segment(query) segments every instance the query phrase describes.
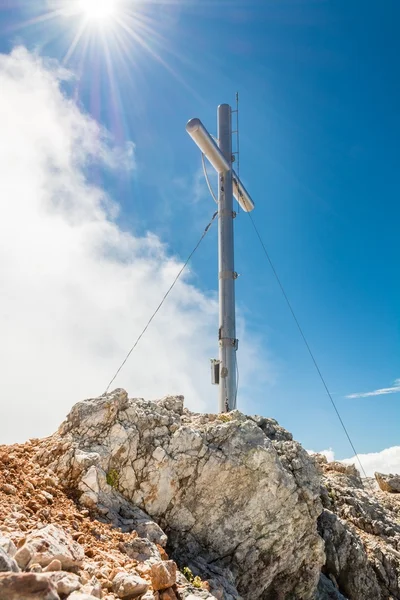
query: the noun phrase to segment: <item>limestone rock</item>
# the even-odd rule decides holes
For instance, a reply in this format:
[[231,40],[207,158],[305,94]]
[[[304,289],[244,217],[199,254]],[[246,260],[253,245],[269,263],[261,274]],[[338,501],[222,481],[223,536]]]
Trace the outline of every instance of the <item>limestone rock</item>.
[[164,590],[173,586],[176,582],[176,577],[177,567],[174,561],[169,560],[156,563],[151,566],[150,576],[151,578],[152,586],[155,591]]
[[347,525],[332,512],[325,509],[319,520],[320,530],[325,542],[326,564],[324,568],[326,572],[334,576],[341,591],[351,599],[359,597],[362,590],[362,600],[377,600],[380,596],[380,589],[374,571],[368,560],[368,556],[360,539]]
[[213,599],[215,598],[206,592],[206,591],[198,589],[189,593],[183,593],[182,595],[185,600],[197,600],[200,598],[207,599]]
[[340,592],[351,600],[388,600],[400,598],[400,495],[380,491],[368,480],[362,481],[356,472],[343,469],[329,463],[321,466],[324,475],[321,495],[325,508],[319,519],[319,530],[325,542],[326,561],[323,572],[336,581]]
[[178,598],[175,592],[172,588],[170,588],[159,592],[158,594],[160,599],[161,600],[178,600]]
[[[60,562],[64,570],[81,565],[84,558],[84,552],[82,547],[68,534],[62,529],[53,525],[49,525],[41,529],[34,531],[27,536],[25,544],[18,551],[15,558],[22,568],[25,568],[21,565],[27,562],[26,561],[39,564],[44,567],[48,565],[55,559]],[[21,557],[25,551],[24,559]],[[30,560],[27,559],[30,553]]]
[[389,475],[380,473],[375,471],[375,477],[381,490],[392,493],[400,493],[400,475],[396,475],[390,474]]
[[15,555],[17,551],[17,549],[13,541],[9,538],[0,536],[0,548],[2,548],[9,556],[13,558]]
[[127,572],[120,572],[113,578],[113,590],[117,595],[120,598],[124,600],[129,600],[140,597],[147,592],[149,586],[147,582],[139,576],[126,573]]
[[93,584],[89,583],[85,585],[80,589],[81,593],[84,593],[95,598],[101,599],[102,597],[102,593],[100,584],[98,582]]
[[[27,573],[0,573],[0,600],[114,600],[138,597],[151,600],[400,600],[400,494],[382,491],[375,479],[362,480],[354,465],[347,465],[318,456],[310,457],[276,421],[261,416],[249,417],[237,411],[222,415],[194,414],[184,408],[182,397],[170,397],[158,402],[130,400],[122,390],[76,405],[56,435],[0,449],[0,564],[9,570],[12,558]],[[393,483],[397,476],[380,476]],[[174,560],[184,572],[177,571]]]
[[138,561],[139,562],[143,562],[148,561],[153,563],[161,560],[161,556],[159,551],[156,545],[151,542],[147,539],[143,538],[138,538],[121,544],[121,548],[129,557]]
[[95,596],[79,591],[75,592],[74,592],[68,596],[68,600],[93,600]]
[[34,563],[29,565],[28,571],[32,573],[42,573],[46,570],[40,565]]
[[19,572],[19,569],[17,564],[15,560],[6,553],[0,545],[0,572]]
[[167,537],[160,527],[143,511],[136,507],[134,507],[129,511],[132,522],[132,526],[141,538],[145,538],[152,542],[161,546],[161,547],[165,547],[167,543]]
[[28,545],[24,545],[20,548],[19,548],[15,555],[15,560],[20,568],[23,570],[27,567],[30,562],[32,558],[32,552]]
[[0,600],[60,600],[53,583],[44,575],[31,573],[21,573],[19,574],[0,574]]
[[196,593],[191,593],[185,596],[184,596],[186,600],[194,600],[200,598],[206,598],[206,597],[210,598],[210,596],[207,596],[205,592],[198,589]]
[[47,574],[48,579],[53,583],[57,591],[61,598],[68,596],[73,592],[80,589],[81,585],[79,576],[75,574],[61,571],[55,571]]
[[260,417],[249,418],[238,411],[223,416],[194,414],[184,409],[182,397],[167,398],[159,402],[129,399],[122,389],[75,405],[54,439],[61,447],[49,465],[59,478],[81,492],[84,501],[100,507],[105,517],[112,514],[120,504],[121,495],[147,513],[167,533],[173,556],[178,563],[190,566],[194,574],[210,581],[211,591],[222,587],[226,599],[242,595],[255,600],[291,596],[308,600],[314,596],[324,558],[322,541],[317,532],[316,521],[321,509],[319,495],[320,481],[314,462],[293,438],[273,420]]
[[48,572],[61,571],[62,569],[62,565],[61,561],[57,559],[53,559],[43,570],[44,572]]
[[1,489],[3,492],[9,495],[15,495],[17,491],[16,487],[10,484],[4,483],[3,485],[2,483]]
[[335,586],[330,579],[329,579],[322,573],[320,579],[318,586],[316,600],[347,600],[339,591]]

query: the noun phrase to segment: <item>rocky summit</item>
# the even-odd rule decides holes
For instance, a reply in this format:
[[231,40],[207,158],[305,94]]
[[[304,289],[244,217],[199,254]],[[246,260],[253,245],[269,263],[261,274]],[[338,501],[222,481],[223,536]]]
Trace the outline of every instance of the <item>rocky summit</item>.
[[249,600],[379,600],[400,599],[400,496],[392,492],[397,484],[395,475],[379,487],[374,480],[362,481],[355,467],[326,461],[323,456],[310,456],[274,419],[246,416],[238,411],[220,415],[196,414],[184,408],[183,397],[171,397],[155,402],[131,398],[120,388],[112,393],[77,403],[57,432],[48,438],[0,448],[0,600],[108,600],[140,598],[146,600],[244,599]]

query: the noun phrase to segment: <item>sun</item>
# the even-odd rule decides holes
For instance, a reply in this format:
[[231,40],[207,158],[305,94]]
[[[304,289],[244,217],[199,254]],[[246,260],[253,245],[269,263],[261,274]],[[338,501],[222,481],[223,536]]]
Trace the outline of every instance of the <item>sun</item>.
[[116,16],[117,12],[117,8],[118,0],[78,0],[79,9],[88,20],[93,21],[104,21],[109,18]]

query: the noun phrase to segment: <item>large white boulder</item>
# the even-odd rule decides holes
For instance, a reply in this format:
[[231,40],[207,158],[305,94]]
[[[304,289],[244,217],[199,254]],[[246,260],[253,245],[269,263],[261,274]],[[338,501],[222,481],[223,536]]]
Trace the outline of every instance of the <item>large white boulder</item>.
[[158,402],[129,399],[125,391],[117,390],[111,394],[78,403],[72,410],[54,438],[54,450],[45,457],[60,478],[81,492],[81,500],[88,505],[100,507],[102,515],[111,514],[120,495],[150,515],[168,535],[174,558],[182,565],[189,565],[194,573],[210,581],[212,593],[221,589],[225,598],[236,597],[272,599],[293,597],[311,600],[314,596],[324,558],[323,543],[317,532],[316,522],[321,510],[319,495],[320,482],[314,463],[297,442],[272,419],[248,417],[237,411],[226,415],[196,415],[184,409],[182,397],[167,398]]

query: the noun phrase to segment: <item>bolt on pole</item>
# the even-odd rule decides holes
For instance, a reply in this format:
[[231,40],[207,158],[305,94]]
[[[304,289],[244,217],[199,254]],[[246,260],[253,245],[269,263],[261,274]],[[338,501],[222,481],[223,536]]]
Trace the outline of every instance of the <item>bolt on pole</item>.
[[218,234],[219,256],[219,389],[219,412],[227,412],[236,409],[237,384],[236,379],[236,354],[238,343],[236,336],[235,301],[235,280],[237,276],[234,269],[234,232],[233,221],[235,214],[233,210],[232,146],[232,116],[231,107],[227,104],[223,104],[218,107],[218,143],[220,151],[228,162],[230,169],[219,174],[218,203]]

